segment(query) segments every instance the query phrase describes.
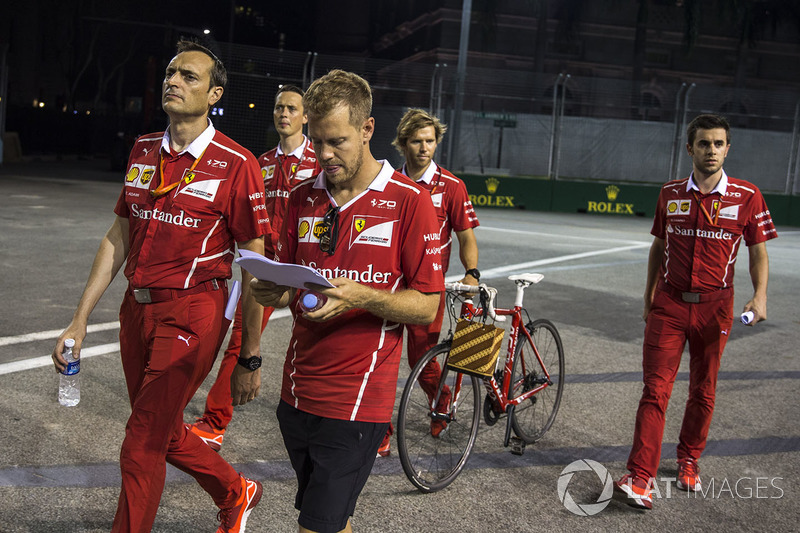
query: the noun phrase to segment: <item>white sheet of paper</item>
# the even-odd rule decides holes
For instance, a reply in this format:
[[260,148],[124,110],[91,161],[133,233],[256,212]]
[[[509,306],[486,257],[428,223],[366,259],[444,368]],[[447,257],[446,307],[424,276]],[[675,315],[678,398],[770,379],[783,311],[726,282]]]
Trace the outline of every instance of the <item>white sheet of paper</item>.
[[235,312],[241,293],[241,284],[238,280],[234,280],[232,284],[228,300],[226,306],[224,315],[227,320],[233,321],[235,316]]
[[280,263],[248,250],[241,249],[238,253],[242,256],[234,261],[259,280],[271,281],[277,284],[298,288],[307,288],[305,283],[313,283],[327,287],[335,287],[328,280],[311,267],[301,265]]

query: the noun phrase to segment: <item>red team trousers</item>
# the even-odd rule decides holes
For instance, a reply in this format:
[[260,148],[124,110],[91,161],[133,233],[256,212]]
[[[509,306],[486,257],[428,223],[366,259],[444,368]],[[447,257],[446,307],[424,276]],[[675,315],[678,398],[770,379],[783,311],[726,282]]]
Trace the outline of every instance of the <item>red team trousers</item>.
[[713,412],[717,379],[721,358],[733,322],[733,290],[728,290],[722,299],[697,303],[684,302],[680,297],[658,288],[647,318],[643,348],[643,374],[644,388],[638,408],[632,448],[627,465],[628,471],[644,479],[654,478],[661,458],[661,447],[665,421],[665,414],[685,345],[688,340],[690,354],[689,381],[689,392],[682,423],[677,451],[677,459],[690,458],[697,461],[705,447]]
[[[232,397],[230,384],[230,380],[234,367],[237,363],[241,348],[242,336],[242,304],[240,300],[237,306],[230,339],[228,345],[221,361],[216,380],[209,391],[206,401],[204,415],[208,422],[220,429],[225,429],[232,419],[233,413]],[[261,332],[263,333],[274,308],[265,306],[261,328]]]
[[160,303],[142,304],[136,302],[130,291],[126,293],[120,311],[120,352],[132,410],[126,429],[120,455],[122,486],[112,532],[139,532],[151,530],[164,487],[167,462],[192,476],[211,497],[219,508],[232,507],[242,491],[238,473],[198,437],[186,429],[183,420],[183,410],[211,369],[228,324],[223,316],[227,290],[216,290],[181,297]]

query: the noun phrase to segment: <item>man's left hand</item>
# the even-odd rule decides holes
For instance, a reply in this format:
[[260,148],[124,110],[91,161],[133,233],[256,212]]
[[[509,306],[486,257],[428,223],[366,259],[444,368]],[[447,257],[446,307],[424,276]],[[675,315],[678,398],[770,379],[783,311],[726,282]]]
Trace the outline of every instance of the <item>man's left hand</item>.
[[259,395],[261,382],[261,368],[252,371],[247,369],[236,363],[231,376],[231,392],[233,405],[243,405],[253,400]]

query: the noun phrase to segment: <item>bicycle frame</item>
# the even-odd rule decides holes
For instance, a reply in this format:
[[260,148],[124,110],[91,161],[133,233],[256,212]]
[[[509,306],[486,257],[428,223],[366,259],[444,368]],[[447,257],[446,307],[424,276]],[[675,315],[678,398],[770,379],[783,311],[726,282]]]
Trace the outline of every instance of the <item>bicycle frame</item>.
[[[514,307],[509,309],[494,308],[495,316],[511,316],[512,320],[508,340],[505,360],[502,373],[502,384],[498,383],[495,375],[481,378],[487,391],[503,413],[508,412],[509,407],[518,405],[552,384],[550,375],[528,330],[522,323],[522,308],[523,295],[526,284],[517,282],[517,287]],[[517,344],[520,340],[520,331],[523,332],[523,343],[528,341],[548,381],[510,400],[509,394]],[[453,393],[453,404],[448,413],[439,413],[435,411],[441,392],[441,386],[449,369],[445,363],[442,370],[443,374],[440,384],[431,406],[432,410],[432,418],[448,421],[455,418],[462,385],[463,374],[459,373]],[[462,302],[460,318],[470,320],[484,315],[483,308],[476,308],[471,299],[466,299]],[[528,371],[523,366],[522,375],[527,375]]]

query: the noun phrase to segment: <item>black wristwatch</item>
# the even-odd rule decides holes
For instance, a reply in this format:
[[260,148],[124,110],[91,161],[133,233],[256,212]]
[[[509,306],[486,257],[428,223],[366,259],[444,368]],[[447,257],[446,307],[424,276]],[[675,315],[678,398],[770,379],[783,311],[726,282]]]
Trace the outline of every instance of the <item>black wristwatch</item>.
[[246,368],[251,371],[254,371],[260,367],[262,363],[262,358],[258,356],[253,356],[249,358],[242,358],[241,355],[238,359],[238,364]]
[[481,276],[480,272],[477,268],[473,268],[465,271],[465,275],[470,275],[478,281],[480,281],[480,276]]

